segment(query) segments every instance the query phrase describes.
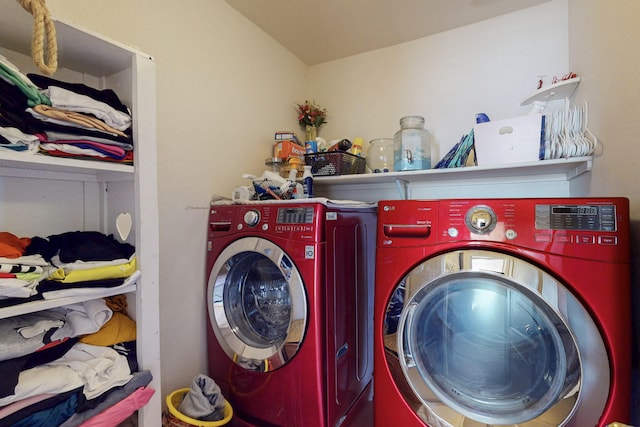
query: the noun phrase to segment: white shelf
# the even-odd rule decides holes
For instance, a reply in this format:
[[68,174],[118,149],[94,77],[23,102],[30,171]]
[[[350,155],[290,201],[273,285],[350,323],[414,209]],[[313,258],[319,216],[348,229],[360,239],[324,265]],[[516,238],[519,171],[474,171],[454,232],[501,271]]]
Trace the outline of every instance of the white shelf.
[[108,162],[53,157],[44,155],[19,152],[0,151],[0,176],[6,176],[77,181],[94,182],[123,181],[134,179],[134,166]]
[[[132,58],[136,55],[140,54],[148,58],[149,56],[129,47],[88,30],[52,17],[55,21],[56,37],[58,49],[58,63],[68,69],[77,70],[95,76],[106,76],[129,70],[132,65]],[[27,53],[31,51],[30,43],[32,39],[33,23],[34,18],[15,1],[5,1],[0,16],[0,46],[13,51]],[[77,36],[80,31],[82,35],[82,41],[78,42]]]
[[372,184],[400,181],[411,183],[439,182],[443,180],[454,180],[458,181],[477,180],[481,178],[494,178],[499,179],[528,176],[546,176],[555,179],[567,181],[591,170],[592,166],[592,157],[578,157],[574,158],[550,160],[483,166],[472,166],[460,168],[438,169],[381,173],[373,173],[314,178],[314,185],[320,186],[329,185]]
[[532,95],[521,102],[521,106],[529,105],[536,101],[545,102],[549,102],[563,100],[572,97],[580,81],[580,77],[575,77],[575,78],[564,80],[538,90]]
[[96,299],[116,295],[135,292],[137,288],[137,283],[141,275],[140,271],[137,271],[126,279],[122,285],[111,288],[97,288],[90,293],[86,293],[81,295],[45,300],[41,300],[33,301],[17,305],[0,308],[0,319],[26,314],[85,301],[89,299]]
[[585,180],[576,178],[590,171],[592,167],[592,157],[575,158],[483,166],[475,166],[459,168],[364,174],[314,178],[315,193],[319,196],[334,199],[358,200],[372,202],[387,199],[431,199],[454,198],[499,197],[558,197],[581,196],[585,191]]

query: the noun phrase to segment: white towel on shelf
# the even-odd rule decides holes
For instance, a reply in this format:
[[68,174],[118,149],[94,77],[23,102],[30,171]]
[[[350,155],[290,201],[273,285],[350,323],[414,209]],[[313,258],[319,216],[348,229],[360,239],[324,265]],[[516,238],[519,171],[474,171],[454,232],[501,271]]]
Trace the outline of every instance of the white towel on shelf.
[[113,312],[106,304],[104,299],[100,299],[91,300],[59,307],[52,309],[64,314],[67,322],[69,323],[72,330],[72,337],[95,333],[102,328],[103,325],[111,319]]
[[49,97],[53,106],[65,110],[90,114],[102,120],[110,126],[116,129],[123,131],[127,129],[131,126],[132,119],[129,115],[115,109],[107,104],[85,95],[76,93],[72,91],[56,86],[50,86],[45,92]]

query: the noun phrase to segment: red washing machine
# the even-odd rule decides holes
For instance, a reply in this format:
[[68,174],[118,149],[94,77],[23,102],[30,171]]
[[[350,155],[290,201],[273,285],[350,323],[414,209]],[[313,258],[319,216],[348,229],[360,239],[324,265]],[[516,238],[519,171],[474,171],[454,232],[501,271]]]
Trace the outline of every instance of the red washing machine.
[[629,204],[625,198],[551,198],[541,199],[412,200],[382,201],[378,206],[374,350],[374,416],[376,427],[567,426],[605,426],[614,422],[630,422],[631,338]]
[[371,408],[373,359],[373,296],[375,252],[376,206],[330,202],[325,199],[310,199],[306,201],[274,201],[243,204],[211,204],[210,211],[207,263],[208,347],[209,376],[214,379],[234,408],[233,426],[327,427],[352,425],[363,416],[360,412]]

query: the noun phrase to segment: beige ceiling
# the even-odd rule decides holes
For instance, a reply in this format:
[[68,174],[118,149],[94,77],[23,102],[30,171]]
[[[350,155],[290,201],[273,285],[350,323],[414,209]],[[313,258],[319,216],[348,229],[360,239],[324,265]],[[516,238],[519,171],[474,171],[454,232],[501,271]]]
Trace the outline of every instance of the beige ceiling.
[[550,1],[546,0],[226,0],[228,4],[255,24],[308,65],[312,65],[406,42]]

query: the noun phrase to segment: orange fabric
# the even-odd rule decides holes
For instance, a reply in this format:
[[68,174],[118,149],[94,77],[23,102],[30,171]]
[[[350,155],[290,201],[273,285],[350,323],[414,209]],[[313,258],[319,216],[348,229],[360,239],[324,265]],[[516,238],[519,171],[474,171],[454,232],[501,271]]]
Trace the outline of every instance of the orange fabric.
[[36,112],[47,117],[62,121],[69,122],[79,125],[84,128],[97,129],[106,132],[124,137],[126,137],[125,133],[108,125],[103,121],[90,115],[71,111],[68,111],[42,104],[38,104],[32,108]]
[[108,307],[114,312],[121,312],[125,313],[127,310],[127,300],[125,295],[117,295],[105,298],[105,302]]
[[31,238],[26,237],[20,238],[8,232],[0,232],[0,257],[13,258],[17,258],[23,255],[27,246],[31,243]]

